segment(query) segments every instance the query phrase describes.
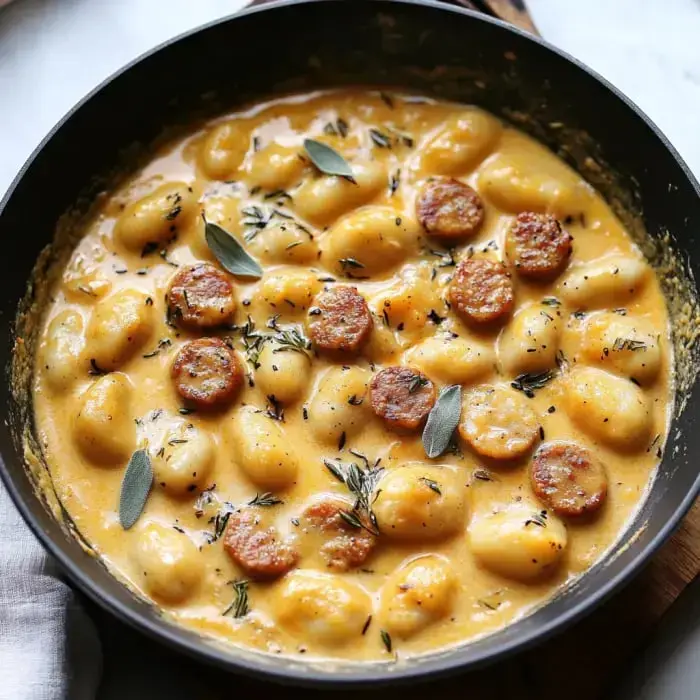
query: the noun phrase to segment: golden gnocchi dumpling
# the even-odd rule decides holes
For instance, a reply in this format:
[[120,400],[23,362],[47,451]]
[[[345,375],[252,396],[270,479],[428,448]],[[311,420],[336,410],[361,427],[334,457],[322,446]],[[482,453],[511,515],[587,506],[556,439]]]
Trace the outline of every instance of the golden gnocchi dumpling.
[[77,311],[66,309],[55,316],[48,325],[41,349],[42,362],[44,369],[44,375],[50,388],[57,392],[66,391],[75,381],[84,369],[82,361],[82,352],[84,344],[84,323],[82,315]]
[[321,242],[322,262],[336,273],[355,277],[370,276],[389,269],[402,261],[408,253],[415,249],[418,236],[418,226],[412,218],[398,216],[395,209],[388,207],[365,207],[345,217],[329,230]]
[[272,603],[273,614],[277,622],[288,632],[301,640],[328,645],[341,645],[358,639],[372,609],[371,599],[364,589],[336,575],[310,570],[296,570],[287,575],[274,592]]
[[248,248],[253,255],[263,262],[271,263],[302,264],[310,263],[316,260],[318,256],[318,245],[309,231],[301,228],[293,221],[283,221],[273,225],[269,225],[257,233],[255,237],[248,244]]
[[442,556],[430,554],[416,558],[400,568],[387,580],[382,589],[380,599],[381,610],[380,614],[382,627],[394,637],[408,638],[449,615],[453,608],[459,585],[458,578],[449,560]]
[[253,154],[246,166],[246,170],[252,184],[267,190],[275,191],[284,189],[297,183],[305,170],[305,164],[300,157],[301,153],[298,147],[283,146],[275,141]]
[[568,412],[572,419],[582,430],[614,447],[621,449],[633,449],[646,445],[653,425],[653,420],[651,400],[642,389],[629,380],[609,373],[601,369],[578,365],[566,375],[564,396]]
[[354,436],[365,426],[371,415],[366,397],[371,376],[368,371],[357,366],[331,367],[321,378],[306,408],[310,431],[317,440],[329,444],[336,444],[343,433],[348,437]]
[[368,203],[381,191],[388,187],[388,178],[386,166],[376,161],[365,163],[351,163],[356,185],[343,178],[319,174],[307,179],[294,193],[294,209],[301,217],[320,227],[329,225],[342,215],[358,207]]
[[552,307],[539,303],[533,303],[518,311],[500,335],[498,341],[498,359],[500,367],[507,373],[512,375],[541,372],[554,366],[559,345],[561,325],[556,306]]
[[74,420],[73,435],[76,443],[83,455],[93,463],[104,465],[126,464],[135,447],[136,438],[135,425],[130,411],[133,386],[128,377],[121,373],[112,373],[99,378],[80,396],[78,413]]
[[466,510],[464,481],[452,467],[427,465],[417,463],[398,467],[386,472],[377,484],[373,509],[381,534],[392,539],[413,540],[424,540],[441,538],[455,534],[463,527]]
[[308,309],[315,295],[321,288],[322,284],[312,272],[302,269],[279,272],[275,272],[266,276],[261,282],[255,296],[257,300],[261,301],[279,313],[284,314],[298,314]]
[[151,596],[166,604],[179,604],[184,602],[196,592],[202,579],[202,565],[201,556],[196,546],[188,535],[175,530],[172,526],[152,521],[146,523],[137,530],[134,544],[131,552],[133,563],[142,585]]
[[241,164],[250,145],[250,131],[248,125],[239,121],[228,121],[214,127],[207,135],[203,141],[199,155],[199,163],[205,175],[212,180],[226,180],[231,178],[236,172]]
[[256,384],[266,396],[274,396],[276,401],[286,404],[290,404],[297,400],[306,389],[310,381],[311,367],[311,362],[308,356],[303,352],[296,351],[272,341],[265,344],[258,358],[259,365],[255,371],[255,380]]
[[169,494],[175,496],[194,495],[197,489],[207,485],[215,460],[215,444],[213,438],[202,429],[194,427],[184,429],[183,425],[180,428],[166,433],[159,449],[155,450],[151,446],[151,456],[155,483]]
[[454,175],[471,171],[495,148],[502,131],[501,123],[492,116],[478,109],[471,109],[463,112],[447,121],[443,127],[422,147],[419,159],[420,166],[427,174]]
[[642,289],[651,273],[650,269],[644,260],[637,256],[630,257],[617,253],[612,253],[601,258],[573,266],[559,285],[559,295],[572,306],[581,309],[591,309],[622,304],[634,297],[637,292]]
[[96,306],[88,323],[86,333],[85,353],[89,360],[103,370],[115,370],[131,358],[146,342],[150,337],[153,329],[154,319],[153,300],[139,290],[119,290],[108,297]]
[[259,409],[252,406],[243,406],[226,424],[230,445],[236,462],[243,472],[256,486],[273,491],[290,487],[295,481],[298,471],[298,459],[290,439],[286,436],[280,423]]
[[170,182],[162,185],[148,195],[128,205],[120,215],[114,227],[114,238],[129,249],[137,252],[150,243],[163,243],[172,238],[177,229],[189,224],[198,213],[198,196],[193,187],[183,182]]
[[437,334],[422,341],[407,351],[404,355],[403,364],[418,368],[430,377],[449,384],[467,384],[479,379],[493,370],[496,364],[496,355],[492,344],[475,339],[447,334]]
[[581,351],[586,360],[592,364],[599,364],[603,367],[626,377],[630,377],[644,384],[653,382],[660,370],[662,362],[659,332],[652,322],[643,318],[608,312],[592,314],[587,320],[584,329],[580,337]]
[[563,523],[551,512],[542,510],[536,504],[520,501],[497,509],[492,512],[475,513],[468,528],[468,538],[471,552],[481,565],[500,575],[517,580],[528,581],[545,576],[555,569],[565,550],[567,543],[567,532]]

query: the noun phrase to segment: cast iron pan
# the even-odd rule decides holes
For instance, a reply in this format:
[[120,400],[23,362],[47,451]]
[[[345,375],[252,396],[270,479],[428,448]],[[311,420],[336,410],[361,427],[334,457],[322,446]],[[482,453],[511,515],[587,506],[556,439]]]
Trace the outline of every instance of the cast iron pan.
[[[652,240],[669,231],[687,265],[685,276],[700,272],[700,193],[696,180],[657,128],[620,93],[576,61],[541,41],[499,22],[468,11],[430,2],[303,0],[267,5],[188,33],[139,59],[105,82],[62,120],[29,159],[0,206],[0,238],[6,245],[0,260],[0,363],[8,368],[12,360],[16,312],[39,252],[51,241],[58,217],[84,196],[89,200],[108,183],[108,175],[133,143],[149,145],[166,127],[184,125],[203,116],[278,92],[347,84],[396,86],[481,106],[516,122],[564,156],[612,201],[624,203],[629,215],[640,214]],[[72,539],[42,505],[25,470],[18,433],[21,421],[31,416],[26,407],[28,385],[3,386],[0,429],[1,475],[22,515],[45,546],[84,592],[128,623],[178,649],[228,669],[293,683],[345,685],[405,680],[474,668],[541,641],[588,611],[627,581],[668,537],[692,503],[700,487],[700,435],[695,425],[700,394],[687,361],[678,373],[686,408],[675,417],[660,474],[628,537],[580,581],[544,607],[502,631],[466,646],[402,664],[352,665],[311,665],[229,648],[205,640],[162,619],[148,604],[138,600]],[[585,167],[588,155],[614,174],[605,178]]]

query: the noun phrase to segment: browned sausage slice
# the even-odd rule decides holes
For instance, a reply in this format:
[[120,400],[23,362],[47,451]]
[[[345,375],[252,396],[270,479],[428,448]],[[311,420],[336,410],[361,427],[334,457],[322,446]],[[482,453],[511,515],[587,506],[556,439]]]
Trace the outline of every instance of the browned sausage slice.
[[549,279],[562,271],[572,253],[572,236],[562,229],[556,218],[551,215],[531,212],[521,212],[506,237],[506,253],[520,275],[536,279]]
[[344,518],[341,513],[352,514],[352,504],[340,499],[328,498],[311,505],[304,511],[301,520],[302,533],[310,540],[309,544],[319,548],[322,557],[327,563],[328,567],[336,571],[344,571],[362,565],[369,556],[375,545],[376,537],[366,529],[351,524],[355,522],[365,523],[360,516]]
[[373,326],[372,317],[365,299],[355,287],[337,286],[321,292],[316,298],[309,312],[308,330],[311,341],[320,349],[329,351],[356,352],[369,336]]
[[604,502],[607,494],[608,482],[604,466],[585,448],[574,443],[558,441],[541,444],[533,458],[531,468],[531,481],[533,489],[538,497],[558,514],[564,516],[578,516],[598,510]]
[[449,290],[449,300],[452,308],[468,321],[479,324],[491,323],[502,320],[511,313],[514,305],[514,295],[513,286],[509,273],[502,263],[484,259],[471,258],[460,262],[457,266]]
[[479,195],[472,187],[455,179],[447,178],[437,178],[427,182],[421,190],[416,203],[416,214],[421,224],[430,235],[447,240],[461,239],[476,233],[482,225],[484,217],[484,207]]
[[171,281],[167,296],[170,317],[182,325],[191,328],[211,328],[230,322],[236,309],[236,304],[233,294],[233,287],[227,276],[211,264],[199,263],[179,270]]
[[176,356],[171,369],[171,376],[174,381],[176,390],[182,398],[202,408],[207,408],[222,405],[231,400],[241,386],[243,379],[243,369],[234,351],[218,338],[201,338],[182,345]]
[[432,382],[422,373],[407,367],[389,367],[375,375],[370,385],[370,398],[372,410],[392,428],[409,431],[417,430],[423,425],[436,400],[436,391]]
[[229,517],[223,541],[224,549],[234,562],[240,566],[251,577],[261,579],[275,578],[285,574],[295,566],[298,560],[298,554],[290,545],[280,541],[277,531],[274,527],[263,527],[261,515],[253,508],[245,508],[237,512],[232,513]]

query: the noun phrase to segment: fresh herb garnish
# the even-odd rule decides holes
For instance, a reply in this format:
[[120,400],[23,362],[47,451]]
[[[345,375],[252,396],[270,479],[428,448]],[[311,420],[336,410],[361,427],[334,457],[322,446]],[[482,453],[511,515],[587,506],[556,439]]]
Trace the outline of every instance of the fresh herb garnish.
[[622,351],[626,350],[631,351],[640,351],[638,350],[646,351],[648,345],[642,341],[629,338],[623,338],[619,337],[614,340],[612,348],[613,351]]
[[307,351],[311,349],[311,341],[303,335],[303,333],[296,327],[277,329],[277,331],[272,337],[278,346],[273,349],[273,353],[285,352],[290,351],[307,355]]
[[396,192],[400,185],[401,169],[397,169],[391,176],[390,180],[389,189],[389,196],[391,196]]
[[511,387],[522,392],[529,398],[535,397],[535,391],[544,387],[557,375],[553,370],[547,370],[539,373],[524,373],[517,376],[511,383]]
[[372,141],[377,147],[382,148],[390,149],[392,146],[390,137],[374,127],[369,130],[370,137]]
[[205,236],[208,246],[219,262],[228,272],[234,275],[257,278],[261,277],[263,272],[261,267],[257,261],[249,255],[237,240],[221,227],[205,220]]
[[542,304],[547,306],[556,307],[561,305],[561,303],[557,298],[553,297],[546,297],[541,300]]
[[270,492],[266,492],[262,494],[257,494],[252,500],[248,502],[248,505],[252,506],[269,507],[274,506],[279,504],[283,504],[283,501],[279,498],[275,496]]
[[392,653],[392,640],[390,634],[385,630],[381,630],[380,635],[385,648],[386,648],[387,652]]
[[156,349],[146,354],[142,355],[143,358],[151,358],[158,355],[162,349],[170,346],[173,342],[168,338],[161,338],[158,343]]
[[326,144],[312,139],[304,139],[304,148],[308,156],[316,168],[325,174],[342,177],[356,184],[351,167],[343,157],[332,148]]
[[429,252],[433,255],[441,258],[441,262],[436,267],[442,268],[454,266],[456,265],[455,251],[452,247],[446,251],[435,250],[431,249]]
[[461,412],[461,387],[457,385],[451,385],[442,390],[428,417],[422,436],[423,446],[428,457],[435,458],[442,454],[448,446],[459,421]]
[[153,472],[151,461],[148,453],[144,448],[133,452],[125,471],[121,486],[119,506],[119,520],[123,529],[127,530],[133,526],[142,513],[152,486]]
[[419,481],[423,482],[426,486],[439,495],[442,495],[442,493],[438,483],[435,481],[426,477],[419,477]]
[[533,514],[532,516],[525,521],[525,527],[528,527],[530,525],[535,525],[539,527],[545,528],[547,525],[546,521],[547,517],[547,510],[543,510],[538,513]]
[[225,616],[231,613],[234,618],[240,618],[245,616],[249,611],[248,588],[250,583],[246,580],[231,581],[234,592],[234,599],[232,603],[221,615]]

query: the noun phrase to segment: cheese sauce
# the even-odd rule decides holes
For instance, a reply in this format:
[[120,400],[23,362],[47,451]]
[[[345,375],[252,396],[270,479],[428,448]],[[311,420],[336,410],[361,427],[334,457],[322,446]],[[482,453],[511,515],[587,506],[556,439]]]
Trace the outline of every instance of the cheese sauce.
[[[666,306],[653,272],[600,195],[542,145],[476,108],[415,97],[356,91],[334,91],[278,99],[217,120],[163,150],[121,189],[107,196],[52,292],[36,364],[34,402],[38,434],[60,499],[80,531],[118,577],[183,625],[237,644],[273,653],[360,660],[385,660],[430,652],[493,632],[533,609],[586,570],[619,538],[642,500],[659,461],[670,417],[672,359]],[[446,451],[432,460],[420,439],[427,411],[446,386],[461,386],[461,423]],[[120,490],[128,460],[138,448],[147,449],[156,476],[142,513],[128,530],[119,520]],[[227,274],[207,244],[204,218],[234,236],[263,268],[262,279]],[[201,261],[217,268],[220,297],[207,298],[212,282],[173,303],[173,278]],[[199,358],[214,375],[203,379],[196,361],[173,378],[173,363],[186,344],[202,337],[222,339],[216,357]],[[331,325],[323,295],[339,287],[356,288],[360,334],[351,335],[346,305]],[[319,171],[305,138],[325,143],[349,165],[355,182]],[[478,304],[482,292],[497,311],[487,324],[466,314],[457,299]],[[177,391],[193,380],[203,392],[220,391],[213,406]],[[497,263],[471,287],[464,281],[482,259]],[[489,296],[496,273],[513,297]],[[396,374],[376,379],[382,369],[409,367],[406,383]],[[391,422],[390,411],[407,412],[415,424]],[[349,470],[366,482],[357,500]],[[345,349],[323,345],[329,336],[349,342]],[[544,265],[544,274],[528,274],[532,262]],[[573,442],[575,454],[556,445]]]

